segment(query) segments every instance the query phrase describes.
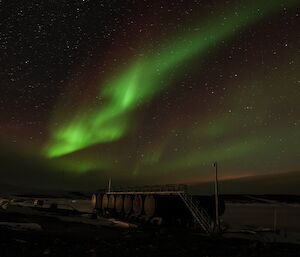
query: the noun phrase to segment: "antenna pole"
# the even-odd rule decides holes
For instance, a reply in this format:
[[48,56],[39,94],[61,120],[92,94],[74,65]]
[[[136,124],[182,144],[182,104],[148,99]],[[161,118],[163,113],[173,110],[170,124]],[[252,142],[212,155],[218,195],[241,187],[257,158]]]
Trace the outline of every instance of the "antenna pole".
[[218,194],[219,196],[218,187],[218,163],[216,162],[214,162],[215,172],[215,220],[216,218],[215,222],[217,231],[219,231],[220,227],[219,220],[219,207]]

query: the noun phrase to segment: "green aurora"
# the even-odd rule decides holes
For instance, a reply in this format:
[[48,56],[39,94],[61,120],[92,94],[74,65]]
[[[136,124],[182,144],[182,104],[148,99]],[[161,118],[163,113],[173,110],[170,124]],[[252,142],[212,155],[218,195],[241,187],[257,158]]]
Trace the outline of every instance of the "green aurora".
[[[45,149],[45,153],[48,158],[62,157],[98,144],[113,142],[121,139],[134,129],[131,122],[134,117],[134,112],[142,107],[159,93],[172,84],[168,78],[170,71],[176,70],[177,76],[181,75],[179,66],[195,58],[199,59],[207,55],[209,49],[216,49],[219,43],[230,38],[242,29],[255,23],[267,16],[281,10],[282,6],[289,7],[298,1],[292,0],[287,1],[252,1],[247,6],[231,8],[212,20],[207,21],[203,27],[188,34],[177,35],[177,40],[170,42],[168,47],[151,51],[145,51],[144,55],[134,60],[128,68],[116,74],[103,85],[99,85],[99,96],[105,100],[104,104],[94,107],[93,111],[88,111],[85,105],[72,119],[65,121],[63,125],[53,130],[51,138]],[[194,168],[201,164],[206,164],[215,159],[222,161],[237,158],[263,150],[261,140],[264,135],[249,135],[244,134],[245,139],[230,137],[221,141],[220,145],[211,146],[198,152],[191,146],[191,151],[183,155],[179,153],[175,161],[171,160],[160,161],[169,138],[158,146],[146,152],[144,160],[136,164],[133,174],[137,174],[148,165],[148,170],[161,168],[167,170],[176,170],[190,167]],[[206,122],[197,127],[193,127],[183,132],[196,141],[213,139],[222,137],[231,133],[244,118],[242,112],[233,118],[229,115],[217,117],[213,123]],[[82,160],[73,165],[71,159],[65,164],[73,170],[87,171],[101,166],[101,160]],[[237,97],[243,101],[247,100],[245,96]],[[260,88],[259,82],[255,82],[255,88]],[[255,118],[255,112],[253,117],[248,117],[248,121]],[[293,130],[289,140],[295,135]],[[232,106],[233,111],[239,108]],[[262,105],[261,112],[266,108]],[[273,142],[267,147],[273,147]],[[289,132],[285,129],[284,133]]]

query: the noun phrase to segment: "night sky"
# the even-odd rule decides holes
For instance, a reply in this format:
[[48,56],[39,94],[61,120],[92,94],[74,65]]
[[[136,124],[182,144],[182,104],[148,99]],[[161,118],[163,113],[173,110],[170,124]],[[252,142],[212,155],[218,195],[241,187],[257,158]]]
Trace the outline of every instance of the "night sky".
[[300,5],[298,0],[208,1],[201,0],[161,1],[152,0],[136,1],[116,1],[84,0],[80,1],[56,0],[21,1],[1,0],[0,6],[0,142],[1,180],[7,183],[21,184],[34,187],[42,184],[76,186],[82,182],[86,188],[94,186],[110,177],[119,184],[195,183],[212,179],[214,169],[212,163],[218,161],[222,180],[253,175],[274,174],[300,170]]

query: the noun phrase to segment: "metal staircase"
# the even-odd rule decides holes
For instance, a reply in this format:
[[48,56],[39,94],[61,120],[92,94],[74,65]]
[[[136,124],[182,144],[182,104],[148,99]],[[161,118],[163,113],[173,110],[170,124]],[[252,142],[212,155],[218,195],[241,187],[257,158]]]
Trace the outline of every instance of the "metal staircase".
[[214,230],[214,223],[212,219],[203,208],[196,203],[195,200],[193,200],[192,196],[185,193],[178,193],[178,194],[185,204],[193,216],[195,220],[207,234],[211,234]]

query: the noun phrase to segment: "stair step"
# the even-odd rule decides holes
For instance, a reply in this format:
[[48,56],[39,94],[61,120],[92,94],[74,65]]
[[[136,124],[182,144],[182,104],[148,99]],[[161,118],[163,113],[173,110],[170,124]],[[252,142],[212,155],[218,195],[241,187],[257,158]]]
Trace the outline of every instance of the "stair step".
[[184,202],[197,222],[203,229],[206,233],[211,233],[212,231],[211,222],[212,224],[211,219],[204,209],[196,204],[193,200],[192,196],[185,194],[179,193],[179,195]]

